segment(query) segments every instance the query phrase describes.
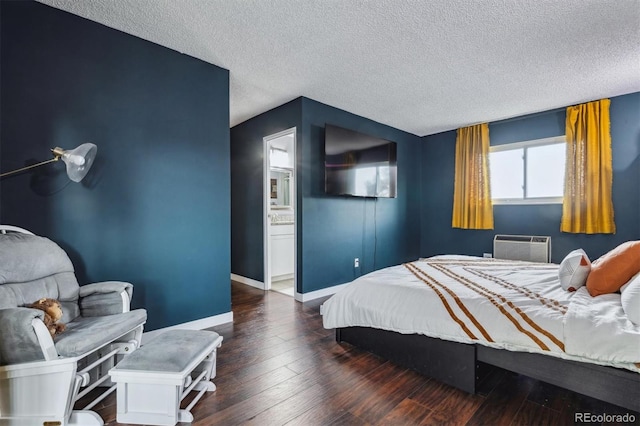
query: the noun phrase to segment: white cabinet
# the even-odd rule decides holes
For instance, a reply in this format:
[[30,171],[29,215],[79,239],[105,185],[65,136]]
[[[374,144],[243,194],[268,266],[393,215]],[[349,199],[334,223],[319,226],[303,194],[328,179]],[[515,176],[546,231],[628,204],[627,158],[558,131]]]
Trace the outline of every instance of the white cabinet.
[[292,278],[294,273],[294,263],[295,259],[294,244],[294,224],[272,224],[271,229],[271,275],[273,280]]

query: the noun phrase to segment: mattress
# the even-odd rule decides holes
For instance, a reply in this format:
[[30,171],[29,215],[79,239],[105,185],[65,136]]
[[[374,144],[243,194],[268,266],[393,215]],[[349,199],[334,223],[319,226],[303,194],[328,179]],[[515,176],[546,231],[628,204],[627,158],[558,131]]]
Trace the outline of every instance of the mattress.
[[622,368],[640,372],[640,329],[626,318],[620,302],[620,293],[591,297],[584,286],[574,293],[562,290],[558,277],[558,265],[553,264],[500,260],[458,255],[437,256],[379,270],[358,278],[327,300],[321,307],[324,328],[339,328],[355,326],[376,328],[406,334],[419,334],[456,342],[479,344],[501,349],[545,354],[562,358]]

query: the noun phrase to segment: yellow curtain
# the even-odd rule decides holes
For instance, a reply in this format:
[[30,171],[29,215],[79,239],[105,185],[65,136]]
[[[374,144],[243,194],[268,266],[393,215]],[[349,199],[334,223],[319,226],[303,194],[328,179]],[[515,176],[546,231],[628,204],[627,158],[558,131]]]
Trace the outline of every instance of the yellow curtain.
[[561,226],[563,232],[592,234],[599,233],[616,233],[612,196],[612,163],[609,108],[610,100],[604,99],[566,108],[566,129],[567,149],[563,211]]
[[452,227],[467,229],[493,229],[493,214],[490,190],[489,164],[488,160],[489,150],[489,132],[488,123],[458,129],[456,143],[455,173]]

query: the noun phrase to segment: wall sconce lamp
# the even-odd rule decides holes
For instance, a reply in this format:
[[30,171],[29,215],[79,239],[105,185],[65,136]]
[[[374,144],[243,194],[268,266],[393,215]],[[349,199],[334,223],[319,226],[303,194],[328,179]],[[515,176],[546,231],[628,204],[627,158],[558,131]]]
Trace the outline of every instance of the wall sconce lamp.
[[66,165],[66,169],[69,179],[75,182],[79,182],[85,177],[92,165],[97,152],[97,145],[90,143],[85,143],[72,150],[67,150],[57,147],[51,150],[55,158],[8,172],[0,174],[1,178],[53,162],[57,161],[61,159]]

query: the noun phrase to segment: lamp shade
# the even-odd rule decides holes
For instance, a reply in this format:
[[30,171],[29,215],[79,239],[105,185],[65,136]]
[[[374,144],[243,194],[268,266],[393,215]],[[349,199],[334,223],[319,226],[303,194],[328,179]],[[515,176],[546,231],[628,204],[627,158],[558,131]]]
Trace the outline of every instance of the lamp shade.
[[68,177],[75,182],[80,182],[86,175],[90,169],[97,153],[97,145],[90,143],[85,143],[72,150],[63,151],[60,157],[65,164]]

